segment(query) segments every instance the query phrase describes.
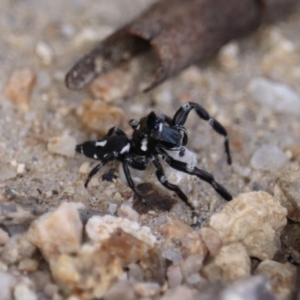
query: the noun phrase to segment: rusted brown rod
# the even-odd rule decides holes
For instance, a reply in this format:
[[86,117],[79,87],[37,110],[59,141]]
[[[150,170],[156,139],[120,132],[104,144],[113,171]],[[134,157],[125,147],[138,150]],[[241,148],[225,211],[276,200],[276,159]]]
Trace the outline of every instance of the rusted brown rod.
[[206,59],[214,54],[226,43],[232,39],[236,39],[245,36],[257,29],[261,23],[278,21],[290,13],[298,2],[298,0],[183,0],[163,0],[154,4],[134,21],[117,31],[99,44],[96,48],[79,60],[66,76],[66,84],[68,88],[76,90],[82,88],[100,74],[110,70],[122,62],[151,49],[155,52],[157,60],[157,67],[154,79],[147,90],[152,88],[166,79],[174,75],[195,62]]

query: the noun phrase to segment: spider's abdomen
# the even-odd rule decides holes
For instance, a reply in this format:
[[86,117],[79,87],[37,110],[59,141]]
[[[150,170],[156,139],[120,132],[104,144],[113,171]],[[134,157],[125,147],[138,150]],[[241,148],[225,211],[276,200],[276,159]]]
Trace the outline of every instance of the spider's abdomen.
[[122,155],[128,152],[129,152],[131,146],[130,145],[130,141],[127,136],[123,135],[117,135],[119,136],[114,136],[95,141],[88,141],[83,143],[76,146],[76,151],[90,158],[96,159],[97,160],[101,160],[106,154],[114,152],[117,154],[116,156]]

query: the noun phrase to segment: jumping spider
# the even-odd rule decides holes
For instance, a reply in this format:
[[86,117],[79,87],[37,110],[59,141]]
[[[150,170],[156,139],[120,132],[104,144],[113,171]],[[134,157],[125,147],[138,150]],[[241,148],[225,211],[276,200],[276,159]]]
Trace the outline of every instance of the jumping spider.
[[147,116],[140,119],[140,121],[132,120],[129,123],[133,130],[132,139],[129,138],[123,131],[116,127],[112,127],[102,139],[95,141],[88,141],[82,144],[76,146],[76,151],[81,153],[90,158],[102,161],[91,170],[85,183],[86,188],[90,180],[107,162],[115,160],[122,162],[125,175],[129,186],[137,195],[141,196],[136,188],[131,176],[129,168],[130,167],[140,170],[145,170],[150,160],[155,165],[157,178],[163,186],[177,194],[181,200],[187,204],[190,208],[194,209],[188,201],[187,197],[179,187],[169,182],[166,177],[160,161],[160,157],[171,167],[179,171],[194,175],[210,184],[220,196],[229,201],[233,198],[226,189],[216,181],[213,176],[209,173],[196,167],[195,165],[177,160],[168,154],[167,151],[178,151],[180,156],[184,156],[185,152],[185,147],[188,141],[187,131],[184,126],[189,113],[194,109],[199,117],[209,123],[216,132],[224,136],[225,140],[224,142],[228,165],[231,164],[231,159],[227,133],[224,127],[216,120],[209,116],[208,112],[198,104],[193,102],[189,102],[178,109],[173,118],[163,115],[157,116],[153,111]]

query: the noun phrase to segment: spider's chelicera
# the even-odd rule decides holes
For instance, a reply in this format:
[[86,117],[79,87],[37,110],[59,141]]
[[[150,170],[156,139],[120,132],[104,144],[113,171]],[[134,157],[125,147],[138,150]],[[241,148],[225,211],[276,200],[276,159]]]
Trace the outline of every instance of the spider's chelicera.
[[224,127],[215,119],[209,116],[208,112],[198,104],[193,102],[189,102],[178,109],[173,118],[163,115],[157,116],[153,111],[147,116],[140,119],[140,121],[132,120],[129,123],[133,130],[132,139],[129,138],[123,131],[116,127],[112,127],[102,139],[95,141],[88,141],[82,144],[76,146],[76,151],[90,158],[102,161],[91,170],[85,183],[86,188],[90,180],[107,162],[115,160],[122,162],[124,172],[129,186],[137,195],[141,196],[136,188],[130,173],[130,167],[140,170],[145,170],[149,162],[153,163],[156,169],[156,175],[161,184],[168,189],[175,192],[183,202],[193,209],[192,205],[188,202],[188,198],[178,186],[171,183],[166,178],[160,159],[162,159],[171,167],[179,171],[194,175],[200,179],[210,184],[221,197],[228,201],[233,198],[224,187],[218,183],[210,173],[200,169],[192,164],[174,159],[167,151],[178,151],[181,157],[185,155],[185,147],[188,141],[187,131],[184,126],[189,113],[194,109],[199,117],[209,123],[215,131],[224,136],[225,140],[224,142],[228,165],[231,164],[231,158],[227,133]]

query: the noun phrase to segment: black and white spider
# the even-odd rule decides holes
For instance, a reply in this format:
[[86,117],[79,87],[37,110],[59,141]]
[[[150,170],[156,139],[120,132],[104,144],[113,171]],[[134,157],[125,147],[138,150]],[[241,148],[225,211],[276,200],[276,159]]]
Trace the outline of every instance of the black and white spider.
[[122,162],[124,172],[129,186],[136,194],[140,196],[131,176],[129,167],[141,170],[145,170],[149,162],[152,162],[156,169],[156,175],[161,184],[168,189],[175,192],[183,202],[193,209],[192,205],[188,201],[187,197],[178,186],[170,183],[167,179],[160,161],[160,157],[171,167],[179,171],[194,175],[200,179],[210,184],[220,196],[229,201],[233,198],[224,187],[215,181],[214,177],[209,173],[196,167],[195,165],[177,160],[168,154],[167,151],[178,151],[181,158],[185,153],[185,147],[188,141],[187,131],[184,126],[189,113],[194,109],[199,117],[209,123],[216,132],[224,136],[225,140],[224,142],[228,165],[231,164],[231,158],[227,133],[224,127],[216,120],[209,116],[208,112],[198,104],[193,102],[189,102],[178,109],[173,118],[163,115],[157,116],[153,111],[147,116],[140,119],[140,121],[132,120],[129,123],[133,130],[132,139],[129,138],[123,131],[116,127],[112,127],[102,139],[95,141],[88,141],[82,144],[76,146],[76,151],[90,158],[102,161],[91,170],[85,183],[86,188],[90,180],[107,162],[115,160]]

